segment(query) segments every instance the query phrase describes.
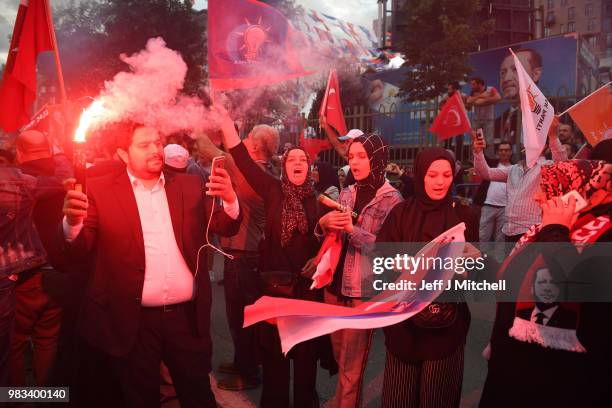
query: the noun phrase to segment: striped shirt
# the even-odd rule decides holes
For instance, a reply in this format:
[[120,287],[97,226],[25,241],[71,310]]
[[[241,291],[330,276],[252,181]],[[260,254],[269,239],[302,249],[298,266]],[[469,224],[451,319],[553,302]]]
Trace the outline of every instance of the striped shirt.
[[550,148],[553,160],[547,160],[543,157],[539,158],[535,165],[529,169],[525,168],[524,162],[505,168],[491,168],[487,165],[483,152],[475,153],[474,163],[476,171],[479,176],[487,180],[505,182],[507,183],[507,191],[506,222],[502,228],[502,232],[508,236],[523,234],[533,225],[541,222],[541,208],[534,198],[540,187],[541,166],[568,159],[567,154],[560,141],[556,138],[549,141]]

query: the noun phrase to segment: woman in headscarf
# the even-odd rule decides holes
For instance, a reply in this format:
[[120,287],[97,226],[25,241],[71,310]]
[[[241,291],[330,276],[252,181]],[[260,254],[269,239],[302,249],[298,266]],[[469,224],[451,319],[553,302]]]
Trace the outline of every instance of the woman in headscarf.
[[[259,271],[264,294],[275,295],[269,292],[272,282],[264,279],[278,277],[278,286],[285,288],[284,296],[309,300],[322,300],[321,291],[309,290],[314,269],[313,258],[321,246],[314,234],[314,228],[321,215],[313,185],[308,154],[300,148],[290,147],[283,154],[280,180],[260,168],[251,158],[246,148],[237,135],[232,121],[226,114],[222,126],[224,141],[238,168],[250,185],[263,199],[266,219],[264,237],[259,247],[260,257]],[[296,345],[286,357],[282,353],[277,326],[262,322],[259,337],[263,370],[263,388],[260,403],[262,407],[276,407],[283,408],[289,406],[290,360],[293,360],[293,406],[306,408],[317,407],[319,403],[316,391],[316,378],[320,339],[315,339]]]
[[[325,233],[341,233],[340,240],[342,247],[340,259],[334,273],[332,283],[325,291],[325,303],[351,307],[355,307],[362,303],[362,299],[369,294],[365,282],[372,281],[372,269],[361,261],[362,250],[372,246],[376,240],[376,236],[387,215],[395,205],[402,201],[401,194],[384,179],[388,156],[388,145],[379,135],[371,134],[357,137],[350,144],[347,155],[350,167],[357,183],[341,189],[339,202],[359,215],[356,219],[352,218],[349,212],[332,211],[319,219],[319,225]],[[373,330],[362,330],[346,329],[337,331],[331,334],[332,343],[339,371],[339,376],[335,395],[329,407],[356,407],[361,405],[362,381],[372,338]]]
[[[612,164],[604,161],[570,160],[541,167],[541,191],[536,198],[542,209],[542,222],[523,235],[500,269],[498,277],[506,280],[508,287],[504,297],[497,305],[496,317],[488,350],[489,368],[480,407],[552,406],[557,407],[592,407],[609,406],[612,399],[612,305],[610,301],[612,290],[612,257],[609,250],[596,243],[612,241]],[[575,190],[586,203],[585,207],[576,212],[577,201],[572,196],[565,202],[560,197]]]
[[[466,303],[443,294],[443,303],[432,304],[410,319],[384,329],[387,351],[383,383],[382,406],[391,408],[408,407],[458,407],[460,401],[463,371],[465,341],[470,321],[470,314]],[[377,238],[378,243],[405,242],[427,243],[445,231],[463,221],[454,206],[450,192],[454,177],[455,161],[449,152],[441,148],[427,148],[418,154],[414,163],[414,179],[415,195],[395,207],[388,216]],[[447,308],[449,319],[438,323],[435,327],[425,324],[429,315],[436,312],[435,306]],[[477,234],[477,226],[467,224],[466,240],[471,241]]]
[[339,185],[340,187],[338,176],[336,172],[330,164],[322,162],[314,163],[312,175],[315,189],[318,194],[324,194],[336,202],[339,197]]

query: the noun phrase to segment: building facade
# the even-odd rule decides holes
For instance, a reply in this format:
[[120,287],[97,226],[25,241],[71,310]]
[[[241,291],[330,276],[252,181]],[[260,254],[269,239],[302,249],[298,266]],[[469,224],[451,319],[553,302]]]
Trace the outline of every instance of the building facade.
[[612,0],[535,0],[538,6],[542,7],[544,15],[544,36],[550,36],[575,32],[588,42],[591,49],[599,60],[603,73],[612,66]]

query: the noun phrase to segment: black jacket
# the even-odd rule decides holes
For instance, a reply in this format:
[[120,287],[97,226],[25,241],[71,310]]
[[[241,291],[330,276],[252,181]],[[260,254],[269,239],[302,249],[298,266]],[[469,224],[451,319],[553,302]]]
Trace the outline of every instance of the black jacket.
[[[144,240],[135,196],[126,171],[87,181],[87,194],[89,203],[88,214],[81,232],[71,244],[66,244],[66,254],[74,258],[83,255],[93,262],[92,275],[82,307],[79,328],[81,335],[91,344],[114,356],[123,356],[131,350],[136,340],[145,274],[145,255]],[[165,189],[175,237],[179,249],[192,273],[196,272],[198,250],[205,241],[205,236],[212,200],[204,195],[204,185],[198,177],[190,175],[172,175],[165,173]],[[205,342],[211,343],[209,330],[210,324],[211,294],[210,281],[207,271],[200,270],[195,279],[196,329]],[[231,236],[237,232],[242,218],[242,214],[234,221],[218,205],[212,215],[210,231],[223,236]],[[206,265],[205,260],[200,259],[199,265]]]

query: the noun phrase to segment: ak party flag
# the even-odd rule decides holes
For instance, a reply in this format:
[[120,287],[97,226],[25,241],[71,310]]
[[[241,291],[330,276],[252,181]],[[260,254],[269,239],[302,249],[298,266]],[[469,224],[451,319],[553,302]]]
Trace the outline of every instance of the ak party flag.
[[526,155],[527,167],[530,168],[534,166],[541,154],[546,144],[547,136],[554,118],[554,108],[539,89],[525,70],[522,64],[513,51],[511,50],[517,73],[519,85],[520,102],[522,118],[522,128]]
[[577,103],[567,111],[592,146],[596,145],[603,140],[612,138],[612,82],[610,82]]
[[240,89],[260,87],[311,74],[302,68],[295,46],[304,41],[303,34],[293,28],[288,20],[276,9],[264,3],[253,0],[209,0],[208,5],[208,53],[209,75],[211,86],[216,90]]

